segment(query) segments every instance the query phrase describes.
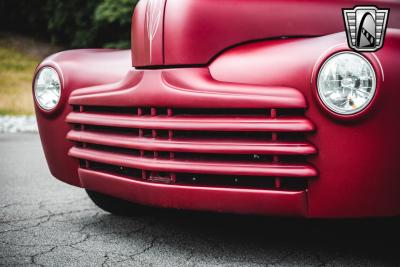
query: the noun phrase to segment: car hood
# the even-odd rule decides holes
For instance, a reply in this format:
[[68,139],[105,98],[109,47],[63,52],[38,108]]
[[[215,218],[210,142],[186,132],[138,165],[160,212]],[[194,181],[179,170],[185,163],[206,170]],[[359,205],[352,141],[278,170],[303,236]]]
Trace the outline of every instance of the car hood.
[[368,1],[360,0],[327,1],[313,0],[190,0],[141,0],[135,10],[133,18],[132,35],[133,65],[137,67],[153,66],[202,65],[207,64],[225,50],[237,45],[252,41],[270,39],[297,37],[309,37],[320,36],[344,31],[345,27],[342,12],[342,8],[352,8],[357,5],[369,5],[374,4],[381,8],[391,8],[388,26],[394,28],[400,28],[400,21],[394,19],[400,15],[400,2],[391,0]]

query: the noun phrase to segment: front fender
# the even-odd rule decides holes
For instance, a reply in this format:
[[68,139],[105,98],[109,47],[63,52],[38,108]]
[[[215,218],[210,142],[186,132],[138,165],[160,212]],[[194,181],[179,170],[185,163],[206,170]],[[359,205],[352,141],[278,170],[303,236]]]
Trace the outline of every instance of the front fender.
[[65,137],[70,129],[65,122],[65,117],[73,110],[67,103],[70,95],[74,90],[85,87],[111,83],[121,80],[131,67],[130,55],[131,51],[121,51],[105,49],[88,49],[86,50],[76,50],[61,52],[53,55],[45,59],[37,68],[35,74],[44,66],[50,66],[57,70],[62,80],[62,91],[60,103],[54,111],[48,112],[42,110],[35,104],[35,108],[41,140],[49,168],[53,176],[65,182],[76,186],[80,186],[77,170],[77,162],[66,156],[73,143],[66,141]]
[[320,174],[317,179],[310,181],[308,195],[309,217],[344,217],[379,216],[400,215],[400,166],[398,156],[400,145],[400,124],[398,118],[398,111],[400,92],[397,88],[400,83],[399,71],[400,67],[400,29],[388,29],[384,47],[376,53],[363,53],[373,66],[378,77],[377,94],[369,110],[359,118],[344,119],[331,114],[319,103],[317,96],[316,80],[319,69],[326,58],[339,51],[349,51],[344,32],[315,38],[298,38],[260,42],[241,46],[230,50],[220,56],[211,64],[210,69],[213,78],[220,81],[273,86],[285,86],[298,89],[304,94],[308,103],[308,108],[305,115],[315,123],[318,131],[307,138],[319,149],[319,154],[310,160],[317,168]]

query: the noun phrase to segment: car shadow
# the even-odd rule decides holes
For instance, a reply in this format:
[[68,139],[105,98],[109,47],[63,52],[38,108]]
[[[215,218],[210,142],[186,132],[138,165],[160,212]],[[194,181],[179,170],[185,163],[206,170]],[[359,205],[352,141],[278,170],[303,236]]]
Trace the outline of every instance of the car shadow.
[[[399,246],[400,234],[400,218],[358,219],[325,220],[319,219],[279,218],[274,217],[252,216],[212,213],[154,209],[150,209],[138,217],[157,226],[158,231],[165,232],[179,233],[188,244],[193,240],[203,239],[220,245],[229,244],[230,248],[236,247],[227,253],[238,251],[243,247],[243,254],[250,248],[265,248],[289,251],[288,256],[295,251],[305,254],[323,255],[319,265],[325,265],[326,258],[349,257],[357,259],[365,259],[366,264],[371,261],[392,265],[400,264]],[[175,244],[172,240],[168,244],[169,248],[176,246],[179,250],[179,244]],[[125,218],[129,220],[137,220],[138,216]],[[115,220],[121,217],[110,215],[103,216],[110,216]],[[152,234],[150,229],[147,234]]]

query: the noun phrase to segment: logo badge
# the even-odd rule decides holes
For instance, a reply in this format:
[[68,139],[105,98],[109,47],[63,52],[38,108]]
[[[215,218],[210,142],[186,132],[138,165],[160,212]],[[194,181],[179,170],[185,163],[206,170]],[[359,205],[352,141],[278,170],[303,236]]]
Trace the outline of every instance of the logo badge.
[[352,9],[343,9],[343,14],[345,22],[348,44],[354,50],[361,52],[373,52],[378,50],[383,47],[389,13],[389,9],[379,9],[374,6],[357,6]]

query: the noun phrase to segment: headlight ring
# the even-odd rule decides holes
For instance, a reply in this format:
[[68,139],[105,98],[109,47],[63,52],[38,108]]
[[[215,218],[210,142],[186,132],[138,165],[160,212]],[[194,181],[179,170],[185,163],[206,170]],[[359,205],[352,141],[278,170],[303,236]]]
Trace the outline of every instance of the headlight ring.
[[324,106],[331,111],[337,114],[346,116],[355,115],[361,112],[367,108],[375,97],[377,84],[377,77],[374,69],[370,62],[364,57],[359,54],[352,52],[340,52],[333,55],[326,60],[320,69],[317,80],[317,88],[319,98]]
[[61,99],[62,91],[62,85],[60,77],[58,73],[54,68],[49,66],[45,66],[40,69],[37,73],[34,82],[34,93],[35,99],[40,108],[46,111],[51,111],[55,109],[58,105]]

